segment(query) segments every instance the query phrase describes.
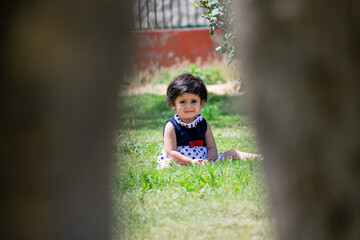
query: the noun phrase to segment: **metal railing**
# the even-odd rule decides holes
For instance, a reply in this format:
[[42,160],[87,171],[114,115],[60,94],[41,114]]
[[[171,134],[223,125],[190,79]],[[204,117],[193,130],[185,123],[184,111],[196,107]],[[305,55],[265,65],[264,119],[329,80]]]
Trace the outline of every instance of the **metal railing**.
[[203,13],[203,9],[196,7],[192,5],[196,0],[133,0],[133,28],[136,30],[157,29],[176,28],[203,27],[209,26],[208,24],[201,16]]

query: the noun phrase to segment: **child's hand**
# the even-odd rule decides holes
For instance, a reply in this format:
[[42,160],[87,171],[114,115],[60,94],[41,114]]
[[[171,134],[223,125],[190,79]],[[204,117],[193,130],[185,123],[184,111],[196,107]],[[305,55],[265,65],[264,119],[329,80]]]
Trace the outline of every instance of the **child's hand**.
[[202,158],[200,164],[204,165],[209,163],[209,160],[203,159]]
[[207,161],[203,159],[191,159],[191,164],[194,165],[204,164],[204,161]]
[[194,165],[199,165],[200,164],[199,159],[191,159],[191,164]]
[[209,161],[205,159],[197,159],[199,160],[199,164],[204,165],[208,163]]
[[211,163],[215,162],[215,159],[206,159],[207,162]]

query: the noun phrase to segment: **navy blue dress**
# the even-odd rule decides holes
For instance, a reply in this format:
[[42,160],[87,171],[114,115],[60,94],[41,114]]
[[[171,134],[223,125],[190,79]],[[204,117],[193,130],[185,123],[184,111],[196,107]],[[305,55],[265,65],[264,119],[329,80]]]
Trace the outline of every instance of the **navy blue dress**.
[[[183,155],[191,159],[206,159],[207,155],[206,141],[205,136],[207,129],[207,121],[199,114],[196,118],[192,123],[183,123],[177,115],[177,114],[172,118],[167,120],[164,126],[164,130],[167,123],[170,122],[174,127],[176,136],[177,146],[177,151]],[[158,165],[158,170],[164,167],[172,164],[174,160],[168,157],[165,150],[164,148],[157,159]],[[222,154],[218,154],[218,158],[220,158]],[[182,165],[175,163],[180,166]]]

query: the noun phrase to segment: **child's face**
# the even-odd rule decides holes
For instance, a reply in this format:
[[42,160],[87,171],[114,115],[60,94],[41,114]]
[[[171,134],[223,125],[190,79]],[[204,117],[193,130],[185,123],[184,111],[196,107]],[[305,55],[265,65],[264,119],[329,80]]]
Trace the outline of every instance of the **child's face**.
[[191,93],[183,93],[176,98],[174,104],[171,104],[172,108],[176,111],[180,118],[183,122],[188,123],[192,122],[195,118],[195,117],[200,111],[203,105],[203,102],[198,95]]

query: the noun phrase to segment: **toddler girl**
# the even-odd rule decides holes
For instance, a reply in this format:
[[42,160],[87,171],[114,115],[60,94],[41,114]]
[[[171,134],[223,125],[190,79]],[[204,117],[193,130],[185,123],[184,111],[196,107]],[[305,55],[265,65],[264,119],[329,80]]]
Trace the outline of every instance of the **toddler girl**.
[[207,100],[208,93],[205,85],[200,78],[189,74],[183,74],[174,78],[169,85],[167,89],[167,96],[166,101],[176,112],[174,117],[166,121],[163,132],[165,146],[158,159],[158,169],[168,168],[173,163],[179,166],[195,165],[209,162],[220,161],[230,159],[244,160],[247,158],[261,158],[261,155],[247,153],[234,149],[218,154],[216,144],[210,126],[199,112]]

